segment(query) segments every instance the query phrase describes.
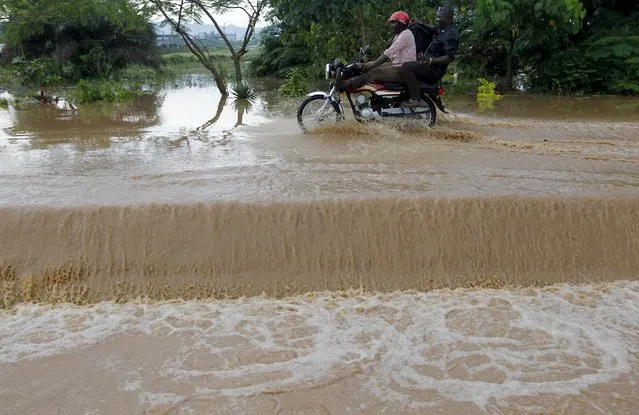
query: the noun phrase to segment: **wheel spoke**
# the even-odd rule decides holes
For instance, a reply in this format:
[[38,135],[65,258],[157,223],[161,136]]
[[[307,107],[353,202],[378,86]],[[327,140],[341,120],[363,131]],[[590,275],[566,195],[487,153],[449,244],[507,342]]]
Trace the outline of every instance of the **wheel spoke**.
[[307,99],[301,106],[298,112],[298,122],[304,131],[326,122],[338,122],[340,115],[335,106],[331,101],[322,97],[313,97]]

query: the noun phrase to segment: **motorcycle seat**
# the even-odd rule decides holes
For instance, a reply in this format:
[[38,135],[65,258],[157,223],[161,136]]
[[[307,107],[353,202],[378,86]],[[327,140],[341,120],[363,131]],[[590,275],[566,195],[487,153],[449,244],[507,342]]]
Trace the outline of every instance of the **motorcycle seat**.
[[[401,90],[405,89],[406,85],[405,83],[389,82],[385,82],[384,84],[387,89],[392,90]],[[420,90],[437,90],[440,86],[437,84],[423,82],[419,82],[419,86]]]

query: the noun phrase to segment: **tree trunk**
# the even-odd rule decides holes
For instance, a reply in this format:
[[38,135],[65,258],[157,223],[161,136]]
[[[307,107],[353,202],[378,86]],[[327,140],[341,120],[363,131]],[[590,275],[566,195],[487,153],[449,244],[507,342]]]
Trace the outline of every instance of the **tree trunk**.
[[238,84],[242,82],[242,75],[240,63],[241,56],[235,56],[235,54],[232,58],[233,60],[235,71],[235,75],[236,81]]
[[362,7],[357,8],[356,13],[359,26],[361,39],[363,43],[362,47],[363,46],[370,45],[365,21],[364,16],[364,12],[363,7],[365,6],[360,6]]
[[506,57],[506,72],[505,87],[508,92],[513,91],[513,60],[514,50],[517,33],[517,29],[512,29]]
[[226,96],[228,95],[228,91],[225,83],[224,80],[218,71],[212,70],[208,68],[211,72],[213,75],[216,85],[222,96]]
[[508,51],[506,59],[506,74],[505,87],[507,91],[512,91],[513,87],[513,80],[512,59],[512,52]]

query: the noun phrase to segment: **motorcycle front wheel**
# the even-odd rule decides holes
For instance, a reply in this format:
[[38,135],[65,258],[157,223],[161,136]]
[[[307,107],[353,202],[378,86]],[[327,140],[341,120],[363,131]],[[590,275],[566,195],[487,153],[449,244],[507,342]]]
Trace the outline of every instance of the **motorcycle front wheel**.
[[298,123],[303,132],[308,132],[314,128],[321,126],[339,123],[343,120],[343,115],[337,102],[328,99],[323,96],[315,95],[306,98],[300,105],[297,112],[297,117]]

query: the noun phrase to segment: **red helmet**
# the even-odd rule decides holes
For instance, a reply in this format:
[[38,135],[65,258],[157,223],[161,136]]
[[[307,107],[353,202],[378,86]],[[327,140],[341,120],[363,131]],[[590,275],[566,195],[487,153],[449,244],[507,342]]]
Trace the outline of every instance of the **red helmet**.
[[387,21],[391,22],[392,21],[398,21],[406,25],[408,25],[410,21],[410,18],[408,14],[402,11],[398,11],[393,13]]

